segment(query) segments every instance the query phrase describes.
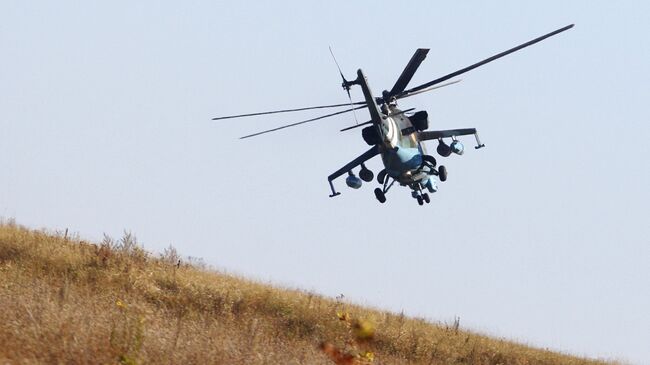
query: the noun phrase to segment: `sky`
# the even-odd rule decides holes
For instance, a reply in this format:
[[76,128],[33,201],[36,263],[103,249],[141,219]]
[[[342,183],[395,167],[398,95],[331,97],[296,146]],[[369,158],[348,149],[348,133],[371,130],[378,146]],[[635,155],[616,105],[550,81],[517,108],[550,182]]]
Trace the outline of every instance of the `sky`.
[[[548,1],[540,2],[502,1],[427,2],[349,1],[308,2],[302,1],[248,2],[213,1],[169,2],[2,1],[0,12],[0,216],[33,228],[68,229],[89,240],[100,240],[104,233],[118,238],[126,230],[135,233],[146,249],[159,253],[171,244],[184,255],[198,257],[221,270],[279,286],[304,289],[333,297],[342,293],[352,302],[447,323],[460,316],[460,327],[541,347],[592,357],[650,364],[650,299],[649,148],[650,45],[647,1]],[[214,116],[348,101],[327,46],[331,46],[349,80],[362,67],[375,94],[390,89],[417,47],[432,49],[409,85],[416,86],[573,22],[576,28],[464,75],[461,83],[404,100],[399,106],[429,111],[431,129],[476,127],[486,148],[439,160],[450,173],[428,206],[419,207],[405,188],[393,187],[382,206],[373,197],[375,182],[351,191],[342,179],[334,182],[343,195],[330,199],[326,177],[367,149],[358,130],[338,132],[354,123],[354,115],[348,114],[242,141],[239,136],[319,115],[318,111],[212,122]],[[376,158],[367,164],[377,174],[382,163]],[[356,113],[361,122],[369,119],[366,109]],[[361,90],[352,89],[353,99],[362,100]]]

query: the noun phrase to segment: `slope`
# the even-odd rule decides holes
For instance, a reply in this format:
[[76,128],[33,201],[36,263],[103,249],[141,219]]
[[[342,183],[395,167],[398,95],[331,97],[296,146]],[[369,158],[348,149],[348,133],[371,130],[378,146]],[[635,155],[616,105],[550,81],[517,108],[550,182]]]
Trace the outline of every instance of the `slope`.
[[63,233],[31,230],[7,221],[0,227],[0,363],[139,364],[363,364],[601,364],[605,363],[533,348],[461,330],[457,325],[446,326],[383,311],[361,307],[311,293],[268,286],[208,269],[198,263],[184,263],[172,247],[159,257],[145,252],[130,233],[116,241],[107,237],[101,243],[93,244]]

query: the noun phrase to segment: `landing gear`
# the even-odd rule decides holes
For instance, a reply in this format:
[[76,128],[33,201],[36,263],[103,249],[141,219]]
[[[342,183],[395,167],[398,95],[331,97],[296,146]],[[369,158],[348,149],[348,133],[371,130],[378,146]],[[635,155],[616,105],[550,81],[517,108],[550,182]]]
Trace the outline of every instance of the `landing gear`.
[[438,176],[440,180],[441,181],[443,182],[447,180],[447,172],[446,167],[441,165],[438,169]]
[[377,176],[377,180],[379,184],[384,184],[387,173],[388,172],[384,169],[380,171]]
[[417,200],[418,205],[422,206],[426,201],[427,205],[430,201],[428,194],[424,193],[423,194],[421,190],[413,190],[411,193],[412,197]]
[[374,191],[374,193],[378,201],[383,204],[384,203],[386,202],[386,199],[384,191],[380,188],[376,188]]
[[432,169],[436,167],[437,163],[436,159],[433,156],[429,155],[423,155],[423,160],[426,165],[427,165]]
[[378,180],[383,184],[383,188],[376,188],[374,191],[375,196],[380,203],[386,203],[386,197],[385,195],[397,180],[393,179],[389,184],[390,177],[386,175],[386,170],[382,170],[378,175]]
[[431,193],[435,193],[438,189],[438,188],[435,182],[431,179],[430,178],[424,187]]

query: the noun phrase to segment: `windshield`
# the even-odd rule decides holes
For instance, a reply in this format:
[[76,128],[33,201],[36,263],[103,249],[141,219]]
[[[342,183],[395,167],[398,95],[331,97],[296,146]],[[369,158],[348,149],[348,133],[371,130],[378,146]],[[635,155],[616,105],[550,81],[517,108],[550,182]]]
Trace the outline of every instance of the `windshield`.
[[415,133],[411,133],[406,135],[401,135],[400,141],[399,143],[400,147],[405,148],[417,148],[418,146],[417,139],[416,141]]
[[396,124],[399,131],[399,146],[403,148],[417,148],[418,144],[413,127],[410,121],[403,114],[394,118]]
[[381,124],[382,131],[385,139],[391,146],[403,148],[418,148],[418,141],[416,137],[416,132],[408,118],[402,114],[399,114],[385,119]]

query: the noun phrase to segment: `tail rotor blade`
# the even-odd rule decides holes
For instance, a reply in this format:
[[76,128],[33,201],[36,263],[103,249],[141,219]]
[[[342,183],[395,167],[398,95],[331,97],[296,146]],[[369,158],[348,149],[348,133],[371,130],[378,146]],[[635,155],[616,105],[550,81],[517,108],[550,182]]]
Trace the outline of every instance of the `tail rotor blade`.
[[332,50],[331,46],[329,46],[329,50],[332,57],[336,65],[342,79],[345,85],[347,82],[337,61]]
[[[332,57],[336,65],[341,77],[343,81],[342,86],[346,91],[349,99],[349,104],[352,108],[354,104],[353,102],[352,102],[350,90],[350,86],[349,82],[345,79],[344,75],[341,70],[340,66],[335,57],[331,46],[329,46],[329,50]],[[356,112],[354,112],[354,107],[353,109],[353,113],[356,124],[358,124],[358,120],[356,116]]]

